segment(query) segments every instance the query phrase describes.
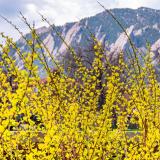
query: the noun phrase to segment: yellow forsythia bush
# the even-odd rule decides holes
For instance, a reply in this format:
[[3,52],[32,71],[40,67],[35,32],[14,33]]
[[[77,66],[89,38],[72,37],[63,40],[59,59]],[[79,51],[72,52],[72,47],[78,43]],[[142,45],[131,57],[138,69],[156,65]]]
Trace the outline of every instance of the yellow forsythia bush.
[[[94,38],[94,58],[90,67],[86,67],[81,59],[72,51],[76,66],[76,70],[73,77],[68,75],[69,69],[64,69],[64,66],[55,61],[51,54],[43,54],[39,49],[44,48],[43,44],[41,43],[33,30],[31,39],[25,42],[30,46],[30,50],[25,53],[21,53],[21,51],[11,39],[1,34],[6,41],[5,45],[0,45],[1,50],[0,73],[0,159],[9,160],[64,160],[120,160],[124,159],[129,160],[156,160],[160,159],[160,90],[157,76],[148,53],[144,58],[144,64],[140,65],[137,60],[131,58],[129,63],[124,62],[123,53],[119,55],[116,63],[110,63],[108,56],[102,48],[101,44]],[[17,66],[17,61],[14,57],[16,53],[19,57],[19,61],[25,66],[21,70]],[[50,56],[51,61],[56,69],[51,69],[46,62],[46,56]],[[46,75],[43,79],[39,76],[40,69],[38,64],[41,64]],[[15,50],[14,54],[10,54],[10,49]]]

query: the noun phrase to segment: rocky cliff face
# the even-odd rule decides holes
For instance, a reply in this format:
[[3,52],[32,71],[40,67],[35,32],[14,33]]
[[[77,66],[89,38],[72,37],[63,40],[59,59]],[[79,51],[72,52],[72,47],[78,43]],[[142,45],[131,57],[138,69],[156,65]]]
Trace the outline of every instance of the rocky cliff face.
[[[97,39],[102,42],[102,44],[110,51],[110,55],[115,59],[120,51],[129,49],[130,47],[128,39],[121,29],[108,13],[103,12],[91,17],[83,19],[78,22],[68,23],[62,26],[57,26],[56,29],[64,38],[67,44],[78,50],[80,47],[83,51],[91,45],[90,40],[90,32],[94,34]],[[142,51],[146,51],[146,42],[149,42],[151,45],[153,61],[156,67],[159,67],[159,63],[160,59],[159,55],[160,45],[160,10],[153,9],[141,7],[135,10],[126,8],[127,9],[115,9],[111,10],[115,17],[122,23],[126,30],[128,34],[131,38],[135,46]],[[62,60],[66,53],[67,47],[52,28],[52,27],[43,27],[36,30],[42,40],[55,58],[59,60]],[[20,48],[24,51],[29,50],[23,39],[21,38],[17,43]],[[28,33],[25,37],[29,38],[32,36]],[[22,64],[19,61],[18,65],[20,68]],[[15,56],[17,60],[19,59]],[[48,63],[50,60],[48,58]]]

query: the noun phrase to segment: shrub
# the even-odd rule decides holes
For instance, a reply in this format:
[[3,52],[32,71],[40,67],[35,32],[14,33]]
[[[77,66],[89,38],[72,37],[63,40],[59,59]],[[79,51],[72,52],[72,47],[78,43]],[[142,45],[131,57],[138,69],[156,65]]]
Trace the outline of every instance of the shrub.
[[[77,67],[75,71],[74,76],[70,77],[64,70],[63,66],[57,62],[51,54],[46,55],[38,50],[46,48],[40,40],[33,27],[31,29],[32,37],[30,40],[24,39],[31,50],[26,53],[21,53],[21,51],[11,39],[3,34],[0,35],[7,40],[5,45],[0,45],[1,49],[0,76],[0,157],[4,159],[64,159],[78,159],[82,160],[103,159],[159,159],[160,145],[160,102],[159,104],[160,92],[159,85],[154,67],[151,62],[149,47],[148,52],[143,59],[143,65],[140,65],[139,60],[135,58],[130,58],[130,64],[124,61],[123,53],[120,54],[116,63],[110,63],[106,54],[99,42],[93,36],[94,48],[94,58],[90,68],[83,64],[83,60],[77,56],[73,49],[69,48]],[[24,69],[19,69],[13,55],[10,54],[11,49],[16,50],[15,54],[19,55],[19,59],[24,65]],[[40,78],[38,63],[41,63],[44,69],[47,74],[44,81]],[[52,62],[56,69],[53,72],[46,62],[46,56],[50,56]],[[128,126],[133,127],[135,125],[135,131],[128,130]],[[67,71],[73,66],[68,66]]]

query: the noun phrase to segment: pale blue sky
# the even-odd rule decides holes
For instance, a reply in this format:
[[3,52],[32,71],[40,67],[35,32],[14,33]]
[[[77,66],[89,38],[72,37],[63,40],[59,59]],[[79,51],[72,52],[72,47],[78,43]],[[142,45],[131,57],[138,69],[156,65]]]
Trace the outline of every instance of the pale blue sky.
[[[18,26],[19,26],[24,33],[28,32],[27,28],[24,26],[19,17],[19,11],[21,11],[29,20],[31,22],[35,21],[36,22],[36,26],[39,27],[45,25],[45,24],[41,22],[40,18],[37,12],[39,12],[45,15],[51,22],[52,23],[56,23],[54,24],[59,25],[72,21],[76,21],[81,18],[87,17],[103,11],[103,10],[99,5],[96,0],[0,0],[0,14],[6,17],[11,20]],[[147,7],[158,9],[160,9],[160,1],[158,0],[99,0],[99,2],[103,4],[106,8],[137,8],[142,6]],[[4,32],[8,35],[13,37],[14,39],[18,39],[19,36],[17,32],[8,24],[2,20],[0,18],[0,32]]]

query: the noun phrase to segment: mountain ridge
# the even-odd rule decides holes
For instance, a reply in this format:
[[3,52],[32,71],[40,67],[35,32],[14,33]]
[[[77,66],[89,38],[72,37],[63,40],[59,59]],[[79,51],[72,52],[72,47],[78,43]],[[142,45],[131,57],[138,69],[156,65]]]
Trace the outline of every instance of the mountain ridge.
[[[107,50],[109,50],[111,56],[116,58],[119,52],[123,50],[129,49],[130,47],[128,40],[122,29],[110,15],[106,11],[102,11],[104,12],[99,13],[94,16],[84,18],[77,22],[70,22],[65,24],[61,26],[56,26],[56,30],[63,36],[68,45],[72,46],[76,51],[79,47],[83,51],[91,45],[90,40],[90,32],[94,34],[96,38],[100,41]],[[131,9],[127,8],[121,9],[114,9],[110,10],[113,14],[122,24],[128,33],[134,44],[138,48],[143,51],[147,50],[146,49],[146,42],[150,42],[152,50],[155,53],[153,57],[153,61],[156,67],[159,67],[158,60],[154,59],[159,59],[160,39],[160,10],[153,9],[145,7],[141,7],[137,9]],[[65,55],[68,47],[64,44],[60,38],[52,28],[51,26],[47,27],[44,26],[36,30],[40,38],[44,43],[47,47],[51,53],[57,60],[62,60]],[[23,52],[29,49],[22,38],[16,42]],[[25,35],[28,39],[31,37],[31,33]]]

